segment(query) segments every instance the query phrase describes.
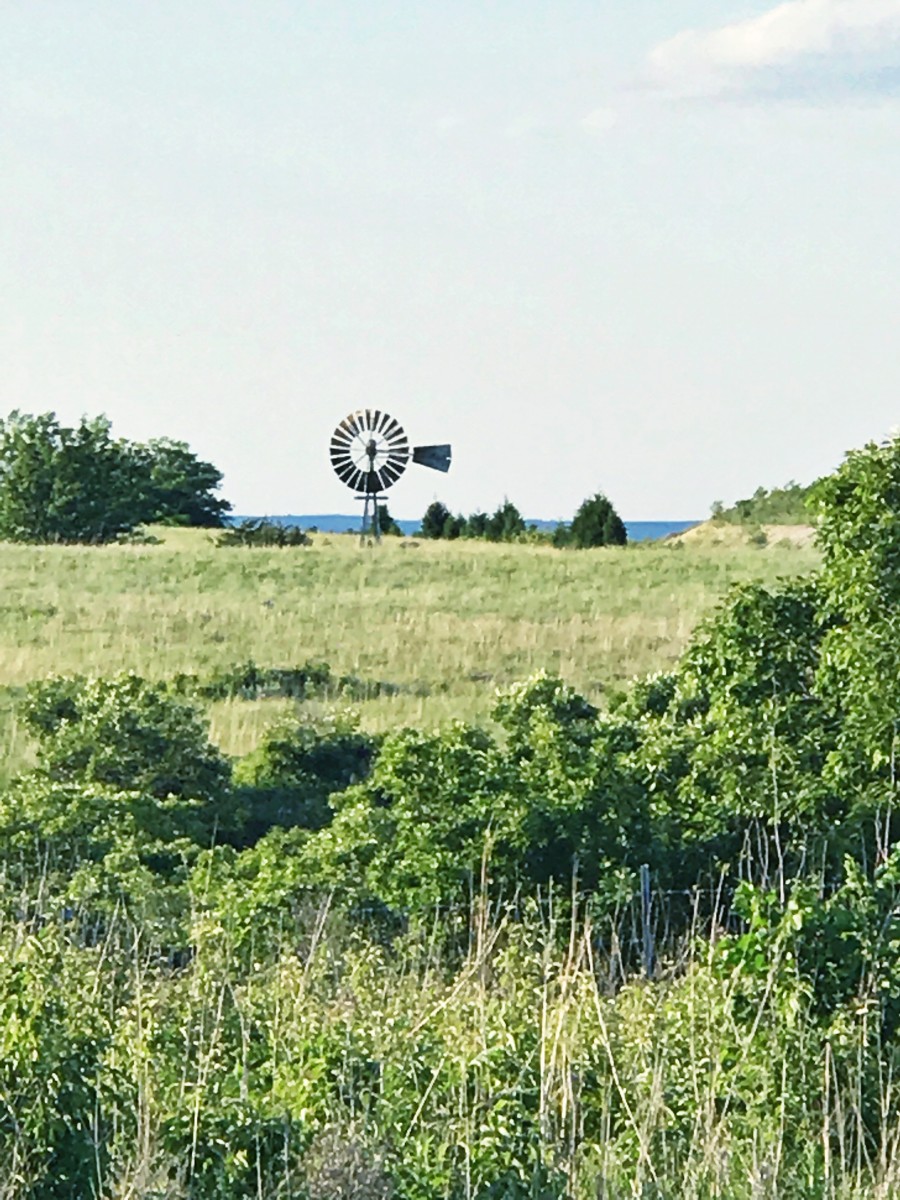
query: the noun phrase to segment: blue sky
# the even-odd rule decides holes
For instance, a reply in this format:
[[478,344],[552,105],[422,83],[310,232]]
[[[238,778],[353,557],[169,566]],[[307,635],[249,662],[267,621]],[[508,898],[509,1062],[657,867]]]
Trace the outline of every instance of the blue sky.
[[388,408],[417,442],[452,441],[455,465],[447,478],[412,466],[390,495],[397,515],[417,517],[436,495],[456,509],[493,508],[506,494],[531,516],[567,518],[585,495],[604,489],[627,519],[691,518],[764,485],[811,479],[835,466],[845,449],[888,434],[900,417],[900,0],[716,0],[365,2],[6,0],[0,17],[0,405],[76,417],[104,410],[122,436],[179,436],[225,471],[225,492],[241,512],[352,511],[352,497],[332,475],[325,453],[332,426],[361,405]]

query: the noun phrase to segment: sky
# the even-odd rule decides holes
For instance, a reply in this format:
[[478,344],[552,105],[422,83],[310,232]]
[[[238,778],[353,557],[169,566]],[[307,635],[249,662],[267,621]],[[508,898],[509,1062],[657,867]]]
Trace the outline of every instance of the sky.
[[603,490],[626,520],[693,519],[764,486],[809,481],[835,467],[847,449],[887,435],[900,423],[900,0],[467,0],[4,0],[0,7],[0,410],[54,411],[68,424],[103,411],[123,438],[180,438],[224,472],[224,493],[241,513],[354,512],[353,495],[333,476],[326,449],[337,421],[362,406],[387,409],[416,443],[452,442],[453,466],[446,476],[412,465],[388,496],[394,515],[417,518],[435,497],[458,511],[491,510],[507,496],[529,517],[568,519],[584,497]]

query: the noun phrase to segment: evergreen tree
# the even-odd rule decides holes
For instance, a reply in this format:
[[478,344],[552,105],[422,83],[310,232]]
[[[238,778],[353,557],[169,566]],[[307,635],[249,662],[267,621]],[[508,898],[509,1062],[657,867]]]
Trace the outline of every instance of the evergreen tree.
[[487,514],[480,511],[477,511],[468,517],[463,535],[470,538],[485,538],[487,535],[487,528],[489,519]]
[[605,545],[616,545],[621,546],[627,544],[627,532],[624,524],[616,512],[611,508],[604,521],[603,533]]
[[569,530],[568,544],[576,548],[588,548],[609,545],[625,545],[627,541],[627,533],[624,525],[608,499],[602,493],[598,493],[583,502],[574,517]]
[[464,535],[466,527],[466,520],[461,514],[448,516],[445,522],[442,534],[443,538],[449,540],[455,540]]
[[442,502],[435,500],[427,509],[422,519],[421,526],[421,537],[440,540],[444,535],[444,530],[447,520],[453,516]]
[[389,512],[387,504],[379,504],[377,513],[378,531],[383,536],[403,536],[402,530]]
[[551,535],[551,541],[553,546],[557,548],[564,548],[570,544],[570,530],[567,524],[560,522],[556,526]]
[[486,526],[486,537],[492,541],[512,541],[525,532],[525,522],[517,507],[506,498],[488,520]]

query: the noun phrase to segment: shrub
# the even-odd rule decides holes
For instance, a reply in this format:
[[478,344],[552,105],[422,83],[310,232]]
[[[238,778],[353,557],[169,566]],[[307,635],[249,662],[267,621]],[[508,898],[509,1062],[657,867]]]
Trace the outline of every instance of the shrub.
[[311,545],[311,540],[303,530],[296,526],[288,526],[262,518],[244,520],[220,534],[216,544],[220,547],[301,547]]
[[41,770],[54,780],[76,782],[145,793],[161,798],[169,796],[211,801],[224,795],[231,774],[227,762],[208,741],[205,724],[194,707],[172,696],[163,685],[149,683],[131,672],[111,679],[52,679],[29,686],[22,709],[26,723],[41,739]]
[[574,872],[583,885],[613,895],[643,852],[648,838],[646,805],[633,770],[620,758],[621,739],[618,726],[598,724],[596,709],[558,680],[542,674],[502,696],[493,715],[506,734],[504,742],[479,729],[461,724],[431,734],[407,729],[386,736],[367,780],[330,800],[337,813],[331,826],[310,840],[307,852],[313,876],[352,895],[371,897],[400,912],[418,910],[436,903],[463,903],[486,869],[492,892],[510,894],[519,886],[556,882],[568,889]]
[[189,673],[180,673],[171,680],[170,688],[178,694],[213,700],[236,698],[251,700],[272,697],[303,699],[322,694],[332,687],[340,687],[340,681],[334,679],[327,663],[310,661],[298,667],[261,667],[252,660],[217,668],[205,676]]
[[258,747],[236,765],[234,775],[239,800],[246,814],[242,834],[245,843],[251,843],[273,827],[318,829],[330,822],[332,815],[328,797],[367,777],[376,751],[376,740],[358,732],[351,716],[331,716],[283,724],[269,731]]

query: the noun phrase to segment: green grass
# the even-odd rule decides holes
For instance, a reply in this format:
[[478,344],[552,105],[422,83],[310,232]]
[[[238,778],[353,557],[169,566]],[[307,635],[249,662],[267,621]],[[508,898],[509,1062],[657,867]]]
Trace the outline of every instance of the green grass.
[[[312,659],[328,661],[334,672],[399,685],[400,693],[356,704],[364,727],[377,731],[404,723],[435,724],[454,718],[481,719],[490,707],[496,687],[546,667],[595,698],[639,674],[673,665],[695,625],[734,582],[808,573],[818,561],[811,547],[661,543],[581,552],[560,552],[544,546],[414,542],[388,539],[379,547],[363,548],[351,537],[318,537],[307,550],[217,549],[209,532],[174,529],[158,545],[91,548],[0,545],[0,686],[14,688],[51,674],[109,674],[129,669],[155,679],[181,671],[204,672],[251,658],[261,665],[294,665]],[[292,707],[288,701],[215,704],[211,710],[214,737],[232,754],[249,750],[266,724]],[[0,744],[8,762],[20,760],[25,750],[7,698],[0,707]]]

